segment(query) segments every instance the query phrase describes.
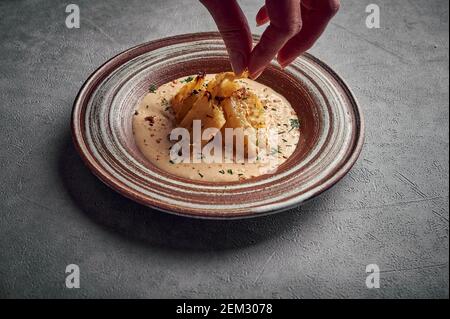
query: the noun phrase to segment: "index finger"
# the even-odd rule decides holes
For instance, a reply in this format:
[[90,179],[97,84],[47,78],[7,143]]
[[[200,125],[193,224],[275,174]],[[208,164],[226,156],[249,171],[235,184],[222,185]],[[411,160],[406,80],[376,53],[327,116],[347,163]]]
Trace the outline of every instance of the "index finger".
[[300,0],[266,0],[266,7],[270,20],[270,24],[262,35],[260,40],[251,53],[248,68],[252,78],[256,78],[277,54],[280,49],[295,35],[301,30],[302,25],[300,5]]
[[233,70],[237,74],[241,74],[247,66],[249,57],[252,47],[252,38],[250,29],[248,25],[247,20],[236,0],[230,0],[226,1],[222,0],[201,0],[201,2],[208,10],[211,14],[215,22],[224,41],[228,51]]
[[300,32],[294,37],[288,41],[278,54],[278,60],[282,67],[284,67],[295,59],[299,55],[311,48],[324,31],[329,21],[336,13],[339,9],[340,4],[339,0],[303,0],[302,5],[302,18],[304,26]]

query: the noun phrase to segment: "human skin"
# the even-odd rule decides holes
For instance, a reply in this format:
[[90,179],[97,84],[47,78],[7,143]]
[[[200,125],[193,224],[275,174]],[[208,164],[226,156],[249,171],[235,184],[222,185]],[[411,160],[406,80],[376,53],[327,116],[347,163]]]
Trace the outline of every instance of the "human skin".
[[324,31],[329,22],[339,9],[340,5],[339,0],[266,0],[264,5],[256,15],[256,24],[260,26],[269,22],[268,26],[263,33],[258,44],[253,49],[251,33],[247,20],[236,0],[200,0],[211,14],[221,34],[229,53],[231,63],[235,73],[240,74],[248,67],[251,78],[256,79],[268,65],[272,59],[276,57],[280,65],[284,68],[301,54],[311,48]]

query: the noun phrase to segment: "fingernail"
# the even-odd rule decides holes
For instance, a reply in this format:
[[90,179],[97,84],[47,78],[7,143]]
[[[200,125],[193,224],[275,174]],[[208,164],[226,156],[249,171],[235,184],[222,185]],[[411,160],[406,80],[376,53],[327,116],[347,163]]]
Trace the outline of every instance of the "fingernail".
[[264,69],[261,70],[254,73],[250,74],[250,78],[253,80],[255,80],[263,73]]
[[230,57],[231,65],[233,70],[236,75],[241,75],[244,70],[246,66],[246,61],[244,56],[241,52],[237,51],[233,51],[230,53]]
[[295,60],[295,58],[293,59],[288,60],[284,61],[280,61],[280,60],[281,59],[277,58],[278,62],[280,65],[282,69],[286,68],[287,66]]

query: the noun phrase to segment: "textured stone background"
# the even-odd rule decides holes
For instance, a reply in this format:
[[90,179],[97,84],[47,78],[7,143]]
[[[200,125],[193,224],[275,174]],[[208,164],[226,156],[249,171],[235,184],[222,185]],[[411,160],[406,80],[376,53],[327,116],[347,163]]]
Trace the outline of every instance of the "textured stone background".
[[[81,28],[70,30],[64,26],[66,2],[41,0],[11,1],[1,0],[0,5],[0,148],[0,297],[13,297],[339,297],[379,298],[384,297],[449,297],[449,178],[448,1],[343,0],[342,9],[312,52],[331,66],[346,80],[359,100],[366,117],[367,137],[361,157],[351,172],[334,188],[300,208],[274,216],[242,221],[209,221],[191,220],[151,211],[124,198],[107,188],[86,169],[72,146],[69,128],[71,107],[78,90],[90,73],[109,58],[127,48],[149,40],[183,33],[215,30],[215,26],[204,8],[196,1],[139,0],[77,1],[81,9]],[[365,6],[371,2],[380,4],[382,29],[365,28]],[[65,266],[72,262],[81,267],[81,289],[65,289]],[[377,263],[381,269],[381,289],[365,288],[365,265]],[[254,18],[261,1],[240,1],[256,34],[263,30],[255,27]]]

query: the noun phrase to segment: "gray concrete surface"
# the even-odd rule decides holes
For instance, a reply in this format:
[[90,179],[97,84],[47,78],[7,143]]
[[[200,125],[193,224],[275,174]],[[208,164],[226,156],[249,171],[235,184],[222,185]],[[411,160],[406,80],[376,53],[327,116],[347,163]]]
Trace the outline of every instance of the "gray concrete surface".
[[[145,41],[182,33],[216,30],[206,10],[195,1],[140,0],[124,1],[74,1],[81,7],[81,28],[70,30],[64,26],[66,2],[41,0],[9,1],[1,0],[0,5],[0,148],[0,297],[64,297],[171,297],[398,298],[449,297],[449,136],[448,0],[421,1],[343,0],[342,9],[321,39],[311,52],[326,62],[345,78],[359,100],[366,117],[367,137],[362,155],[353,170],[334,188],[300,208],[274,216],[242,221],[209,221],[191,220],[151,211],[120,196],[99,182],[83,165],[71,143],[69,124],[72,103],[82,83],[98,66],[117,53]],[[371,2],[379,4],[381,11],[381,29],[365,28],[365,6]],[[65,289],[65,266],[72,263],[79,264],[81,272],[81,289]],[[365,267],[372,263],[379,265],[381,272],[381,289],[367,289]],[[256,27],[253,19],[262,1],[240,1],[256,34],[264,29]]]

